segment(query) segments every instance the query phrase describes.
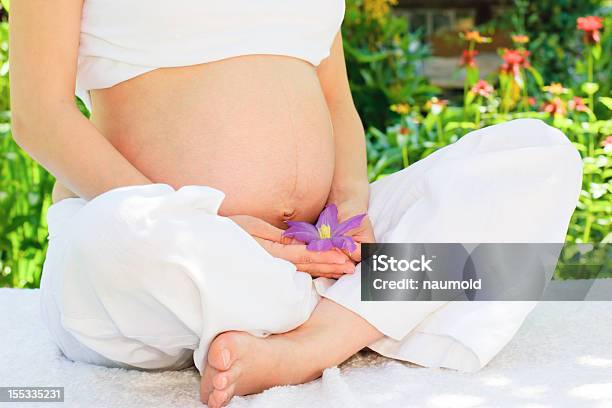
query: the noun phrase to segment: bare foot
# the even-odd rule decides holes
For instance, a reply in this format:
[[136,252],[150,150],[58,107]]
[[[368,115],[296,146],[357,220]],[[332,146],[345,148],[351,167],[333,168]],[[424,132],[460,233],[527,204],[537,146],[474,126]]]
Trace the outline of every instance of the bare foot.
[[309,353],[305,353],[297,339],[286,335],[273,335],[266,338],[259,338],[244,332],[225,332],[216,337],[209,349],[206,367],[201,381],[200,392],[202,402],[207,403],[210,408],[217,408],[227,405],[234,395],[246,395],[260,392],[277,385],[300,384],[313,380],[320,376],[324,367],[319,369]]
[[292,331],[263,338],[254,337],[244,332],[226,332],[217,336],[210,346],[205,369],[200,388],[201,400],[212,408],[217,408],[228,404],[234,395],[245,395],[259,392],[278,385],[301,384],[318,378],[322,373],[323,369],[339,364],[367,345],[381,338],[384,335],[357,314],[327,299],[322,299],[308,321]]

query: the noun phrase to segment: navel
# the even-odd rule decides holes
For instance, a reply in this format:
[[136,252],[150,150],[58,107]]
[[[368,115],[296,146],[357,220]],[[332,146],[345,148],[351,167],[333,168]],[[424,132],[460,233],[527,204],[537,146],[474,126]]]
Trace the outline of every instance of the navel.
[[285,209],[283,212],[282,216],[284,220],[289,220],[294,218],[296,214],[296,213],[295,209]]

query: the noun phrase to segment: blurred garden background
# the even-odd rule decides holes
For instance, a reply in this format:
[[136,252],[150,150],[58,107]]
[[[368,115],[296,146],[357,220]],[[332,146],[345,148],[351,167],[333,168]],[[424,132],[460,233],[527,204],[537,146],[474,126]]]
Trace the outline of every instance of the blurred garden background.
[[[401,169],[454,141],[471,130],[517,118],[538,118],[562,130],[579,150],[584,162],[584,180],[579,205],[572,219],[566,241],[570,243],[609,243],[612,239],[612,128],[610,86],[612,47],[610,1],[595,0],[348,0],[343,30],[347,63],[353,95],[366,129],[369,178],[375,180]],[[53,177],[27,156],[12,140],[9,89],[8,30],[9,0],[0,0],[0,228],[0,287],[38,287],[47,241],[45,214],[50,204]],[[593,277],[601,273],[587,268],[579,277],[557,269],[556,278]],[[598,256],[609,257],[605,244]]]

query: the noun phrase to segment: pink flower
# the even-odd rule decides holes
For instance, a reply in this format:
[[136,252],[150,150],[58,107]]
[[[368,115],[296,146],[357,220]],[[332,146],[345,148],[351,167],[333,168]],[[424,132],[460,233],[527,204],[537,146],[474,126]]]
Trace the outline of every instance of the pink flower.
[[581,30],[585,32],[584,37],[584,41],[587,43],[597,43],[601,41],[600,31],[603,27],[603,18],[595,16],[587,16],[585,17],[579,17],[577,20],[577,29]]
[[573,99],[568,102],[568,106],[570,110],[574,110],[576,111],[583,112],[587,111],[587,107],[582,97],[574,96]]
[[542,106],[543,111],[550,113],[552,115],[559,115],[563,116],[567,113],[564,101],[560,97],[556,97],[547,102]]
[[480,79],[473,87],[472,86],[471,92],[477,95],[487,98],[491,96],[494,90],[494,88],[485,80]]

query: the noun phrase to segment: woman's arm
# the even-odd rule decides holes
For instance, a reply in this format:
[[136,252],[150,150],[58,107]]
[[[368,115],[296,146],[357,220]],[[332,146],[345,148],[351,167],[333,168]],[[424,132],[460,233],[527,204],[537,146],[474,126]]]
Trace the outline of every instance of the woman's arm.
[[355,108],[349,86],[344,57],[341,34],[338,32],[331,49],[330,56],[322,62],[318,68],[318,74],[331,116],[335,140],[336,161],[332,187],[328,202],[338,205],[340,218],[345,219],[355,214],[367,212],[369,197],[369,186],[367,176],[367,167],[365,141],[363,126]]
[[[318,74],[331,116],[335,140],[335,168],[331,192],[327,202],[337,204],[340,219],[344,220],[358,214],[367,213],[369,198],[369,185],[367,177],[367,163],[364,130],[353,101],[349,86],[344,57],[341,34],[338,33],[333,44],[330,56],[318,67]],[[375,241],[373,229],[369,217],[365,217],[361,226],[349,233],[358,244]],[[356,262],[361,261],[361,248],[359,244],[357,250],[349,256]]]
[[90,199],[113,188],[128,185],[146,184],[151,182],[122,156],[77,109],[74,100],[74,93],[82,7],[83,0],[14,0],[11,5],[10,20],[10,60],[12,123],[13,135],[17,143],[56,177],[60,183],[85,199]]

